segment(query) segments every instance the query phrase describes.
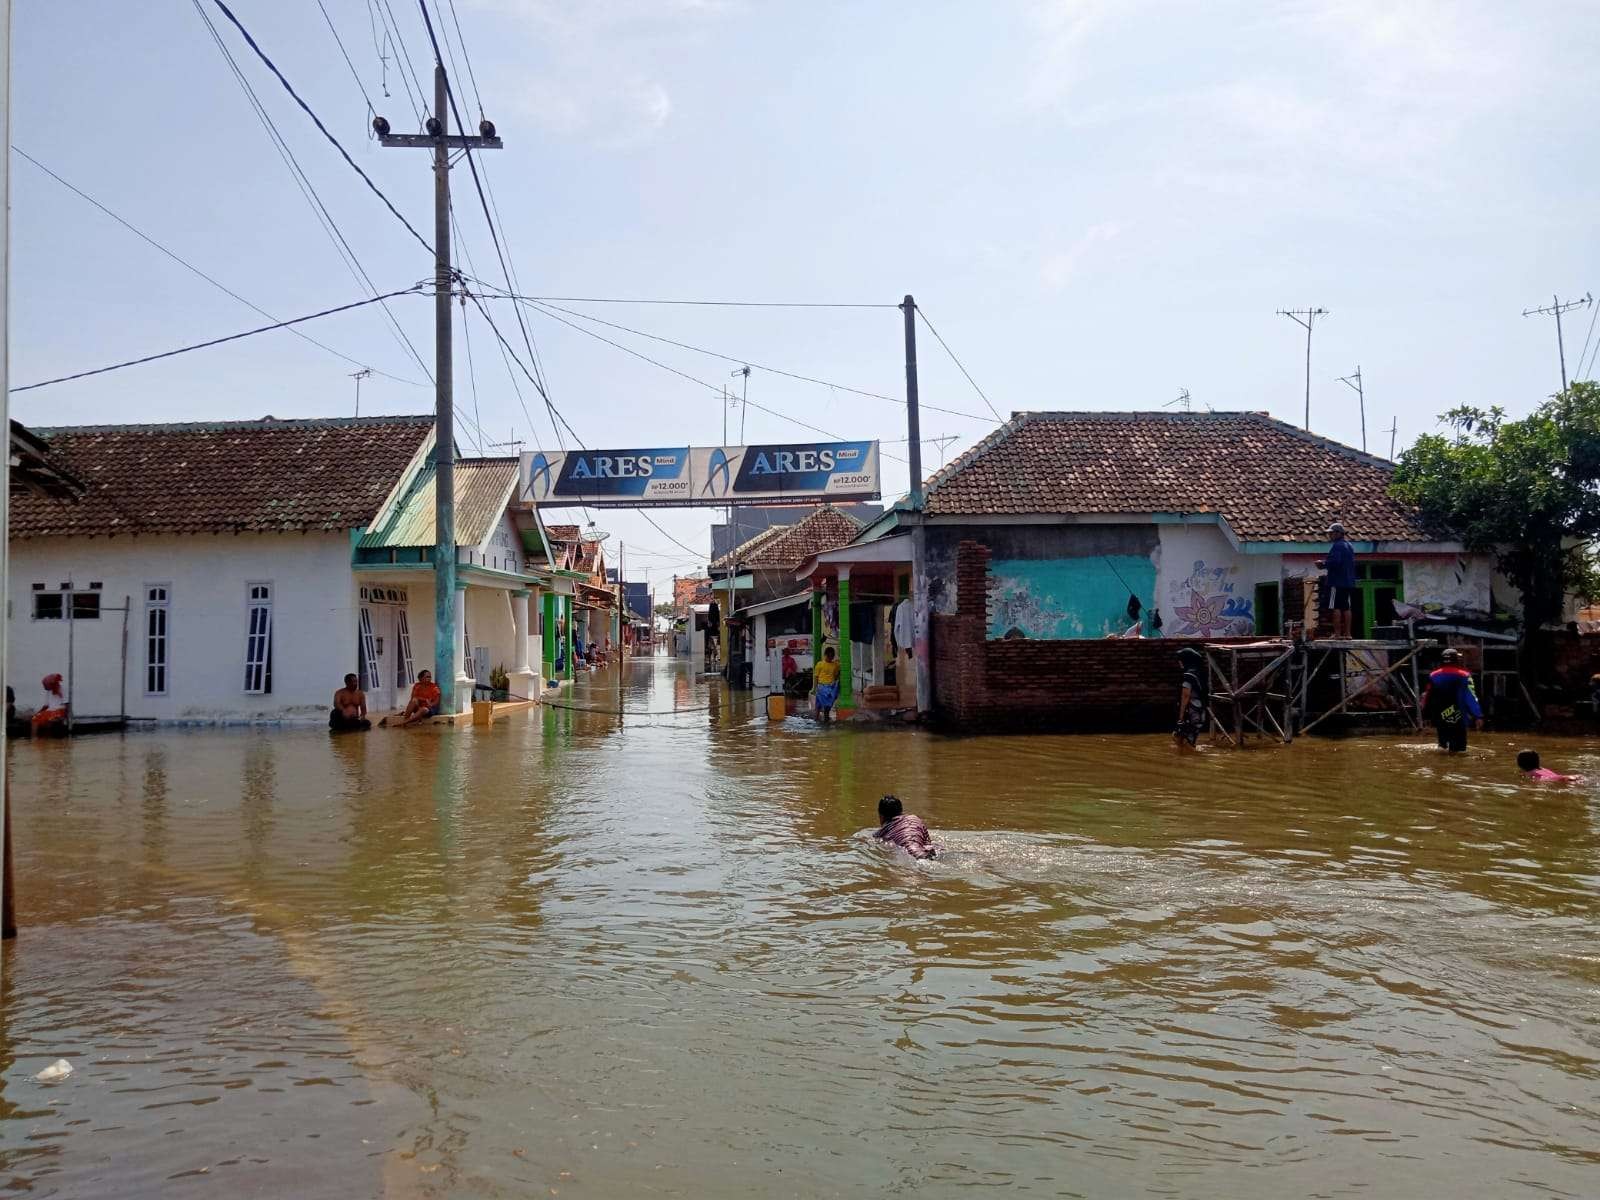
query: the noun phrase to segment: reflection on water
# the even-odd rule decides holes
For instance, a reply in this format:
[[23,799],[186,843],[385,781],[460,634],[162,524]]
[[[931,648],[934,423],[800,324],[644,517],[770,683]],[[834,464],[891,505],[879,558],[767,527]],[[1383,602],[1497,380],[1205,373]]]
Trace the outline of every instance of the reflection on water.
[[[1600,963],[1593,946],[1600,873],[1590,791],[1521,785],[1509,741],[1483,736],[1471,756],[1445,761],[1423,743],[1368,739],[1176,758],[1161,738],[944,740],[919,733],[766,723],[763,707],[657,659],[581,684],[573,703],[607,712],[547,709],[479,730],[382,732],[331,739],[323,731],[175,732],[17,746],[13,768],[24,937],[6,949],[0,985],[0,1191],[42,1196],[259,1194],[313,1196],[945,1195],[992,1184],[1083,1196],[1593,1195],[1600,1150]],[[946,853],[916,864],[859,836],[889,789],[928,819]],[[1600,776],[1593,746],[1548,743],[1545,760]],[[47,1086],[31,1076],[60,1055],[78,1070]]]

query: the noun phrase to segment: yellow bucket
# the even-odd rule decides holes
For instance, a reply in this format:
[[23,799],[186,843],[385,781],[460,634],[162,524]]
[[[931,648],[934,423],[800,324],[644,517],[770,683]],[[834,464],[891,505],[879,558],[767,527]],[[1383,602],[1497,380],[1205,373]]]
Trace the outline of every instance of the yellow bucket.
[[481,725],[486,726],[491,724],[494,704],[489,701],[474,701],[472,705],[472,722],[474,726]]
[[775,693],[769,695],[767,699],[767,706],[769,721],[780,721],[785,719],[787,714],[786,697],[782,694]]

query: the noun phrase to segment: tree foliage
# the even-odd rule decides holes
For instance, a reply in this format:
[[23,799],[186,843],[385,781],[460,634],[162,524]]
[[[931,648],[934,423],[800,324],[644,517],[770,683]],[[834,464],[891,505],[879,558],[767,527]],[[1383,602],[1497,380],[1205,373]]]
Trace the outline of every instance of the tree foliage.
[[1561,616],[1565,595],[1600,596],[1590,543],[1600,532],[1600,383],[1578,381],[1521,420],[1509,420],[1500,408],[1455,407],[1440,418],[1453,433],[1424,435],[1399,458],[1392,489],[1396,496],[1419,507],[1427,519],[1461,540],[1471,551],[1495,553],[1502,573],[1522,592],[1524,627],[1530,631]]

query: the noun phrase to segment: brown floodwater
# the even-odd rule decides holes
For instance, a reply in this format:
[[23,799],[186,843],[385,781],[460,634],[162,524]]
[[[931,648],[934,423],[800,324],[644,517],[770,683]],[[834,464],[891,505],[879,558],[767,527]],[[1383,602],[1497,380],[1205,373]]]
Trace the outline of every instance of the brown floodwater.
[[[547,709],[478,729],[331,737],[318,730],[165,731],[16,746],[11,771],[23,936],[5,948],[0,993],[0,1194],[131,1197],[950,1196],[996,1187],[1049,1196],[1592,1196],[1600,1192],[1600,854],[1594,790],[1520,784],[1509,739],[1486,734],[1451,761],[1417,738],[1363,738],[1177,757],[1161,737],[945,739],[919,732],[767,724],[764,712],[657,659],[623,667],[622,704],[639,715]],[[866,841],[878,795],[893,790],[930,821],[946,854],[919,865]],[[1600,773],[1600,743],[1532,737],[1550,765]],[[615,708],[616,673],[579,685],[574,703]],[[33,1075],[60,1056],[76,1071],[51,1085]]]

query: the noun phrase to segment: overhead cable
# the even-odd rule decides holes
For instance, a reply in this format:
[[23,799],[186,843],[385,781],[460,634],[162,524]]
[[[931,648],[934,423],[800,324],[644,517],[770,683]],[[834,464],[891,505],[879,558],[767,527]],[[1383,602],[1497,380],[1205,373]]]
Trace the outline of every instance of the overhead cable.
[[992,413],[995,420],[1003,424],[1004,420],[960,360],[939,333],[920,306],[915,311],[939,343]]
[[[198,277],[250,309],[272,321],[281,320],[277,316],[237,293],[74,185],[13,143],[11,150],[33,165],[67,189]],[[335,349],[295,328],[294,333],[307,342],[351,364],[394,381],[417,387],[430,386],[419,382],[388,373]]]
[[318,129],[373,192],[420,245],[432,256],[434,248],[410,223],[350,155],[317,115],[301,97],[274,63],[265,53],[223,0],[213,0],[218,9],[229,19],[254,52],[273,74],[296,103],[311,119]]
[[416,293],[428,286],[428,282],[420,282],[409,287],[356,301],[285,321],[277,321],[271,324],[166,351],[9,389],[13,393],[23,392],[51,385],[98,375],[124,368],[148,363],[274,331],[404,295]]
[[875,309],[899,308],[899,304],[874,302],[858,303],[676,299],[595,297],[573,296],[527,296],[518,298],[545,302],[568,303],[589,303],[724,307],[787,308]]

